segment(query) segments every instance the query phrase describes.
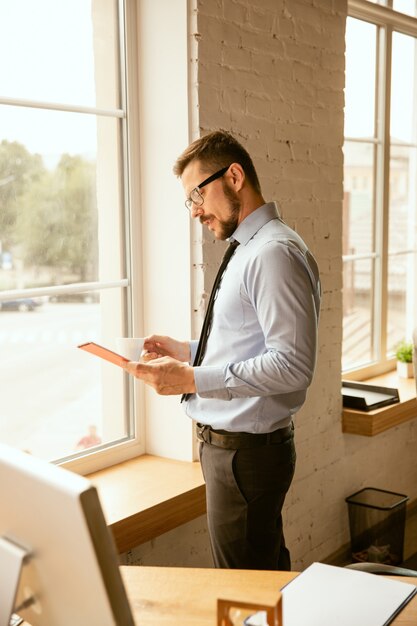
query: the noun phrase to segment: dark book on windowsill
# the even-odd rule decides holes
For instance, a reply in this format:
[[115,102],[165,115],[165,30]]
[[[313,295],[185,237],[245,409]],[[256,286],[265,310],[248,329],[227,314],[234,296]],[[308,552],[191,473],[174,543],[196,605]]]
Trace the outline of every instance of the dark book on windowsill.
[[342,381],[342,385],[343,407],[364,411],[368,411],[397,403],[400,401],[398,389],[372,385],[350,381]]

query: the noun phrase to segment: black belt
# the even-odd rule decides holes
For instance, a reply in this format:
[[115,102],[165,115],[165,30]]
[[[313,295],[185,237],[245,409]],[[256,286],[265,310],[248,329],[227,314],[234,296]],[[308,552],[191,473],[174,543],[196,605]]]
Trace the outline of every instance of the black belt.
[[265,433],[255,434],[243,432],[230,432],[222,430],[213,430],[210,426],[197,423],[196,429],[197,437],[199,441],[227,449],[231,449],[250,448],[284,442],[291,437],[294,429],[293,424],[287,427],[281,428],[269,433]]

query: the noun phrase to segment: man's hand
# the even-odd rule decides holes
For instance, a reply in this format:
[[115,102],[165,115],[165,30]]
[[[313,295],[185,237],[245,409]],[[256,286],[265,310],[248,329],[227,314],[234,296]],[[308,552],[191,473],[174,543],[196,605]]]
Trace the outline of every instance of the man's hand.
[[133,361],[128,363],[125,368],[129,373],[143,381],[154,388],[159,395],[173,395],[187,393],[194,393],[196,390],[194,378],[194,368],[182,362],[165,355],[164,357],[154,359],[147,363]]
[[166,336],[153,335],[145,338],[144,345],[145,352],[142,356],[142,361],[148,361],[165,356],[170,357],[178,361],[185,362],[189,362],[191,358],[190,347],[188,341],[178,341],[170,337]]

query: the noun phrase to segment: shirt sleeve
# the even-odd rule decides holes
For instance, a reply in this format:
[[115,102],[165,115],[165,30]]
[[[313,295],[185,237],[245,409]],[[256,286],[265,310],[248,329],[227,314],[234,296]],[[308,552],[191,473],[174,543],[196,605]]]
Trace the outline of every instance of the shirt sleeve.
[[189,342],[190,348],[190,362],[193,363],[194,361],[197,350],[198,344],[199,343],[198,340],[192,340]]
[[194,369],[197,393],[204,398],[216,398],[226,400],[237,398],[285,394],[305,390],[311,382],[316,361],[317,329],[318,316],[316,290],[320,287],[312,282],[311,274],[308,270],[305,258],[300,250],[291,244],[275,241],[270,241],[261,248],[256,256],[248,262],[243,275],[243,291],[255,310],[264,338],[264,352],[246,360],[217,366],[202,366]]

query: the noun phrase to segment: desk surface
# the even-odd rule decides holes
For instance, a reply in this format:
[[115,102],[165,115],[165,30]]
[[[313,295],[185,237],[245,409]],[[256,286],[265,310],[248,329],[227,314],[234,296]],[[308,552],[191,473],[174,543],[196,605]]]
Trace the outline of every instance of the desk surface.
[[[140,626],[201,626],[216,626],[217,598],[248,601],[256,603],[271,603],[271,599],[276,597],[276,592],[291,580],[297,576],[297,572],[283,572],[228,570],[201,568],[184,568],[137,566],[122,566],[121,571],[136,624]],[[396,626],[417,626],[417,596],[415,596],[392,622]],[[399,580],[417,585],[417,578],[400,577]],[[25,622],[22,626],[31,626]]]
[[[296,576],[297,572],[281,572],[180,568],[123,566],[121,570],[136,622],[140,626],[216,626],[216,615],[217,597],[255,602],[269,602],[273,594]],[[417,597],[414,597],[392,623],[396,626],[417,626]],[[417,584],[417,578],[400,578],[401,581]]]

